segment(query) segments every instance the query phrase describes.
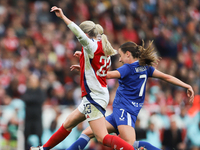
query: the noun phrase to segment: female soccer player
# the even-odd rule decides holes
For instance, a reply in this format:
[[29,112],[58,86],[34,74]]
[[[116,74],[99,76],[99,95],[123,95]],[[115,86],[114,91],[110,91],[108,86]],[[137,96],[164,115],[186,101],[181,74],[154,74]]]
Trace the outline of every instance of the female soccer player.
[[[51,12],[55,12],[56,16],[62,19],[68,26],[78,39],[82,46],[82,53],[80,56],[80,60],[81,74],[80,78],[81,82],[82,98],[82,102],[66,119],[62,125],[51,137],[43,146],[37,147],[32,147],[31,150],[48,150],[52,148],[67,137],[74,126],[86,119],[88,121],[93,133],[99,142],[109,147],[114,148],[117,150],[125,149],[123,150],[134,150],[133,146],[116,136],[109,135],[106,127],[106,121],[104,117],[106,107],[108,103],[109,99],[109,93],[107,87],[106,79],[107,71],[111,64],[110,60],[110,56],[116,54],[116,51],[112,47],[103,33],[103,28],[99,25],[94,24],[92,21],[85,21],[80,24],[80,28],[74,23],[66,17],[63,13],[61,9],[55,6],[51,8]],[[101,40],[96,40],[100,33],[101,35]]]
[[[136,141],[135,132],[135,123],[138,114],[143,105],[145,96],[146,80],[147,82],[148,77],[158,78],[173,84],[187,89],[187,95],[192,103],[194,96],[194,92],[191,86],[170,75],[168,75],[159,71],[152,66],[158,62],[159,60],[157,56],[155,51],[151,47],[152,41],[146,50],[143,46],[139,46],[133,42],[127,42],[120,46],[119,51],[120,56],[119,61],[123,63],[123,66],[119,67],[116,71],[108,71],[107,76],[108,79],[113,78],[118,78],[119,86],[116,92],[116,95],[113,104],[113,113],[106,117],[106,126],[109,133],[115,132],[120,134],[120,137],[133,146],[137,149],[142,147],[148,150],[160,150],[147,142],[141,141]],[[94,137],[94,135],[90,127],[84,130],[78,140],[66,150],[79,150],[78,147],[82,150],[86,146],[90,139]],[[79,66],[73,65],[70,70],[79,69]],[[81,55],[76,53],[75,53],[75,55]]]

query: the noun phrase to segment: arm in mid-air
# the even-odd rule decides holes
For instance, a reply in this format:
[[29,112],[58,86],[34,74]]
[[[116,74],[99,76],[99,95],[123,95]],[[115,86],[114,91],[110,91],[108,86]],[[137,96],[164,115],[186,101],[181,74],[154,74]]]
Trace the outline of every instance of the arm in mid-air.
[[173,84],[187,89],[187,96],[189,97],[189,101],[192,102],[193,102],[194,96],[194,92],[191,86],[190,85],[183,82],[177,78],[170,75],[169,75],[157,70],[156,68],[155,71],[153,73],[152,77],[161,79],[165,81]]
[[119,72],[120,71],[115,70],[113,71],[108,71],[107,74],[106,78],[109,79],[116,78],[120,78],[121,76]]
[[[122,76],[120,75],[119,71],[115,70],[116,71],[108,71],[107,74],[106,78],[108,79],[119,78]],[[80,71],[80,65],[73,65],[70,67],[71,71],[75,70]]]
[[92,50],[96,49],[97,46],[96,45],[91,39],[87,37],[85,33],[81,30],[79,26],[78,26],[68,18],[65,16],[61,8],[59,8],[55,6],[52,7],[50,12],[55,12],[56,16],[60,18],[67,24],[70,29],[75,35],[81,44],[89,54],[93,54],[94,52]]
[[80,71],[80,65],[74,65],[70,66],[71,71],[75,70]]

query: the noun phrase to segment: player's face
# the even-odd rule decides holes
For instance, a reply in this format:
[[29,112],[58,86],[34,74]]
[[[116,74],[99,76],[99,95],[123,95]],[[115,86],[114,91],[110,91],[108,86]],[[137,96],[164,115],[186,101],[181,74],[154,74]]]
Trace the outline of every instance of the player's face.
[[128,59],[126,52],[125,54],[120,48],[118,51],[120,58],[119,56],[119,61],[123,63],[123,64],[126,63],[127,63]]

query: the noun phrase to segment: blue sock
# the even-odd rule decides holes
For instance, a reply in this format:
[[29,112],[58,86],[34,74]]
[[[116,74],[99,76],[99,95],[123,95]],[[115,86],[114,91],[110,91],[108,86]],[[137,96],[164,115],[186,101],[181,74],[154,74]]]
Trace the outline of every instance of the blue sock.
[[135,141],[133,147],[136,148],[143,147],[147,149],[148,150],[161,150],[155,147],[149,143],[144,141]]
[[86,146],[90,140],[90,139],[87,135],[83,134],[81,134],[79,138],[68,148],[65,150],[83,150]]

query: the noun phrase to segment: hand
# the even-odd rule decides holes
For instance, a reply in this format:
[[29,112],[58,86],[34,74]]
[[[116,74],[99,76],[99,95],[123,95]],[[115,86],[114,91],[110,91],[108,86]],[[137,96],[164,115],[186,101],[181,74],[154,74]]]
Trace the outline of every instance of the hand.
[[72,72],[75,68],[77,71],[80,71],[80,65],[72,65],[70,68]]
[[55,12],[56,16],[62,19],[64,16],[62,9],[55,6],[53,6],[50,11],[51,12]]
[[189,102],[193,103],[194,97],[194,92],[191,86],[187,89],[187,95],[189,98]]
[[76,51],[74,54],[75,57],[80,58],[80,55],[83,53],[80,51]]

